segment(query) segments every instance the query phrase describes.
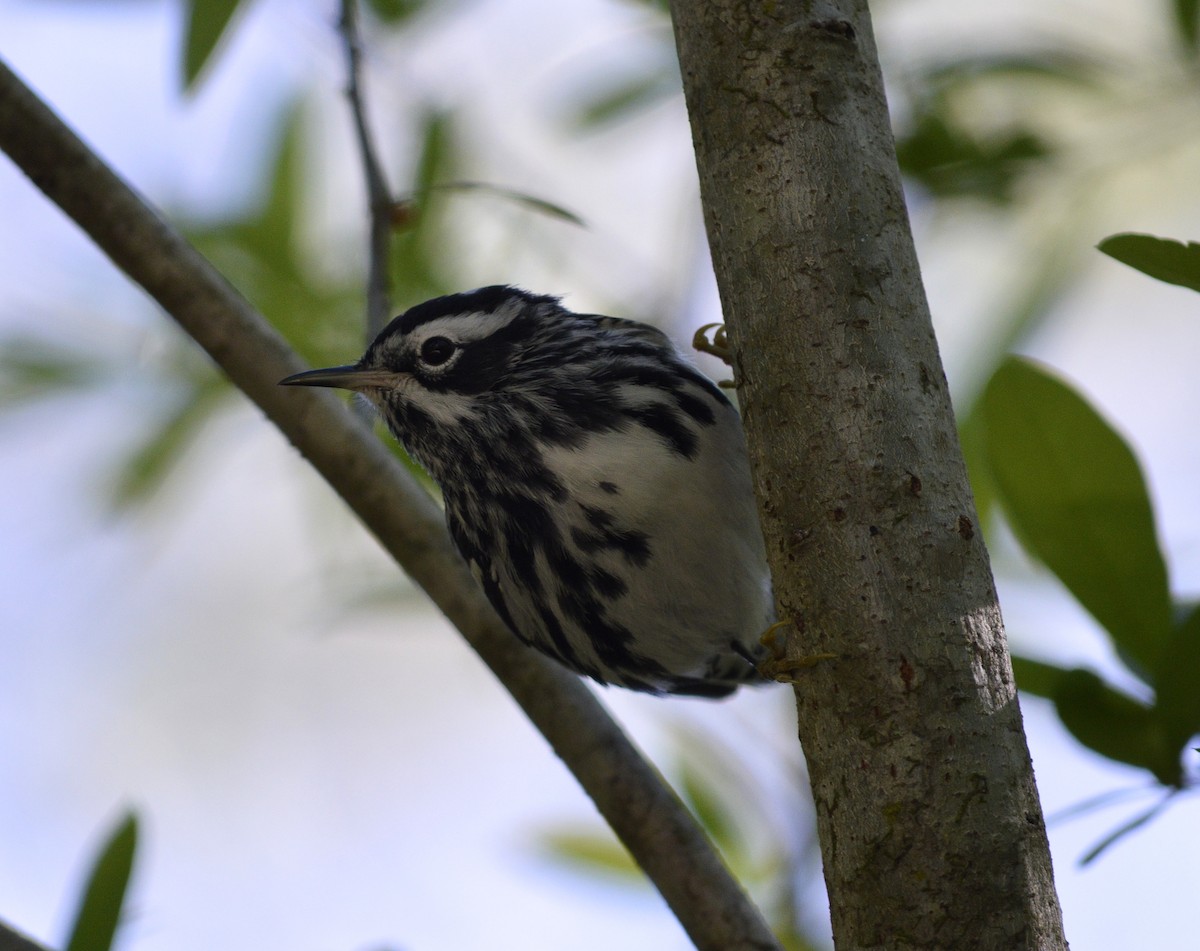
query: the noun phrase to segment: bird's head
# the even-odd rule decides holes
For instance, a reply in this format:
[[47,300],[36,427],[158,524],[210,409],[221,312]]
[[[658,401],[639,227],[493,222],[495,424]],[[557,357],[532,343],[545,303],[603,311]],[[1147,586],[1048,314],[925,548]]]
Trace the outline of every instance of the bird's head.
[[[558,298],[533,294],[513,286],[498,285],[438,298],[416,305],[389,323],[355,364],[312,370],[287,377],[281,384],[341,388],[361,393],[377,408],[393,433],[440,480],[439,464],[445,458],[473,456],[498,439],[513,439],[539,428],[544,436],[571,426],[569,418],[581,403],[602,404],[586,365],[597,356],[597,318],[577,316],[560,305]],[[590,398],[571,400],[572,412],[563,412],[563,399],[587,389]]]
[[470,397],[510,385],[520,376],[514,372],[531,354],[546,358],[549,324],[574,316],[560,306],[557,298],[532,294],[511,286],[498,285],[438,298],[419,304],[392,320],[370,345],[358,363],[303,372],[281,380],[282,384],[333,387],[359,391],[381,406],[390,392],[411,399],[418,398],[417,390]]
[[686,456],[695,450],[694,426],[713,423],[715,408],[729,405],[714,385],[680,358],[664,334],[648,325],[609,317],[572,313],[555,298],[500,285],[429,300],[396,317],[379,335],[356,364],[308,371],[285,378],[283,384],[345,388],[362,394],[373,403],[396,436],[442,485],[452,482],[456,466],[496,469],[503,461],[538,458],[546,446],[575,447],[591,434],[644,427]]

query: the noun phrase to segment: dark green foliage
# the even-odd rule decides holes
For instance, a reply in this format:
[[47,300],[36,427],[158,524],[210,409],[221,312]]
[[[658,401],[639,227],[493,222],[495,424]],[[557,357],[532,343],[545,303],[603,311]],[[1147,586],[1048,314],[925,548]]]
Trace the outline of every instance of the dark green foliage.
[[382,21],[391,26],[399,25],[426,9],[430,4],[430,0],[366,0],[366,6]]
[[358,273],[339,280],[322,276],[302,248],[303,209],[307,201],[307,180],[302,165],[304,123],[301,111],[294,107],[282,124],[279,143],[266,172],[266,190],[261,205],[215,225],[184,227],[187,235],[237,289],[284,334],[292,345],[315,366],[344,361],[359,348],[364,295]]
[[1200,244],[1193,242],[1182,242],[1144,234],[1124,233],[1105,238],[1097,247],[1100,251],[1158,280],[1200,291]]
[[1175,24],[1178,37],[1186,51],[1194,57],[1200,50],[1200,0],[1172,0],[1172,4]]
[[1054,52],[1007,55],[980,54],[939,63],[909,78],[910,116],[897,132],[897,154],[902,172],[938,199],[973,198],[1000,205],[1013,203],[1020,180],[1033,169],[1055,159],[1055,146],[1032,125],[1019,120],[1003,126],[990,126],[979,121],[980,109],[972,107],[972,97],[983,89],[1007,91],[1010,96],[1020,82],[1092,85],[1095,66],[1080,58]]
[[449,113],[431,110],[421,120],[418,134],[421,145],[408,197],[397,206],[401,218],[391,244],[390,272],[397,301],[401,310],[412,304],[451,291],[444,263],[447,247],[445,195],[434,188],[438,183],[453,180],[457,174],[459,150],[453,135],[453,124]]
[[136,815],[128,812],[116,825],[101,848],[89,871],[76,914],[66,942],[66,951],[110,951],[121,919],[125,896],[137,848],[138,824]]
[[1106,684],[1099,676],[1088,670],[1076,669],[1062,672],[1052,695],[1059,717],[1070,732],[1081,742],[1107,758],[1149,770],[1163,785],[1173,785],[1180,779],[1179,750],[1169,750],[1153,708]]
[[1171,603],[1165,564],[1157,543],[1152,507],[1138,463],[1124,440],[1071,388],[1029,360],[1007,360],[992,378],[983,399],[987,457],[1001,503],[1016,533],[1031,553],[1046,564],[1104,628],[1131,675],[1145,685],[1153,700],[1139,699],[1106,683],[1093,672],[1014,657],[1014,670],[1021,689],[1053,700],[1062,723],[1082,743],[1107,758],[1147,770],[1164,786],[1180,789],[1189,783],[1181,760],[1200,723],[1200,610]]
[[184,0],[185,14],[185,27],[183,35],[183,54],[181,58],[183,87],[188,92],[194,91],[198,80],[205,69],[227,29],[242,0]]
[[1021,690],[1026,693],[1052,700],[1059,682],[1064,672],[1063,668],[1014,654],[1011,659],[1015,678]]
[[1183,609],[1154,669],[1153,683],[1156,691],[1156,707],[1163,723],[1168,745],[1175,749],[1185,747],[1193,736],[1200,731],[1200,608]]
[[939,197],[973,197],[1001,203],[1012,202],[1016,185],[1028,166],[1052,156],[1051,146],[1032,131],[1022,130],[983,135],[930,108],[916,116],[912,126],[897,144],[897,157],[905,174]]
[[1029,550],[1042,560],[1110,633],[1117,644],[1142,671],[1151,671],[1171,630],[1171,610],[1165,566],[1157,542],[1149,497],[1139,466],[1125,441],[1069,387],[1029,360],[1012,359],[1004,363],[990,381],[983,400],[989,465],[1013,528]]

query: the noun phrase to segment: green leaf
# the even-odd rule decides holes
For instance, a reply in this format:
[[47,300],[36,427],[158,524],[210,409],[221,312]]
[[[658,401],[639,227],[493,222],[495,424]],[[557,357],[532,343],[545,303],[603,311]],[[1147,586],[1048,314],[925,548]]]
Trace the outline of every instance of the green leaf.
[[26,336],[11,336],[0,342],[0,409],[8,409],[28,401],[62,394],[92,387],[113,375],[102,361],[80,351],[74,351],[49,341]]
[[732,811],[722,801],[718,791],[685,761],[680,767],[680,795],[695,817],[717,845],[726,853],[737,849],[737,830]]
[[1177,752],[1168,746],[1152,709],[1134,698],[1113,689],[1091,671],[1078,669],[1065,672],[1055,692],[1054,700],[1058,714],[1065,727],[1082,743],[1107,758],[1149,770],[1163,785],[1176,785],[1180,779],[1180,764]]
[[353,273],[334,279],[325,277],[304,254],[299,238],[309,194],[302,164],[303,112],[293,106],[280,124],[277,148],[265,173],[264,202],[231,221],[184,228],[187,235],[227,278],[286,336],[291,344],[314,366],[343,363],[362,351],[363,275]]
[[1030,97],[1058,87],[1091,92],[1103,74],[1100,64],[1066,51],[1049,49],[1013,55],[969,54],[933,63],[908,76],[909,119],[897,134],[897,154],[902,172],[938,197],[983,199],[1001,207],[1017,200],[1019,184],[1033,170],[1046,166],[1055,154],[1056,142],[1041,134],[1037,126],[1013,117],[1005,121],[979,108],[980,97]]
[[225,33],[230,22],[242,0],[185,0],[185,16],[183,68],[183,83],[185,91],[191,92],[222,37]]
[[608,834],[562,830],[543,834],[542,842],[554,856],[573,865],[641,883],[645,881],[643,874],[626,849],[615,838]]
[[1069,673],[1068,669],[1062,668],[1043,662],[1017,655],[1012,655],[1011,660],[1018,689],[1026,693],[1050,699],[1054,697],[1063,676]]
[[1163,650],[1154,674],[1154,685],[1156,692],[1156,711],[1164,726],[1170,743],[1181,748],[1195,735],[1200,732],[1200,608],[1194,608],[1175,628]]
[[214,412],[233,392],[226,379],[211,369],[205,368],[203,377],[190,381],[191,388],[175,411],[166,416],[138,449],[124,461],[112,491],[114,507],[121,509],[146,501],[161,487]]
[[428,0],[366,0],[366,4],[381,21],[390,25],[402,23],[425,9],[428,4]]
[[420,129],[421,147],[409,192],[411,204],[411,225],[395,235],[391,245],[390,268],[396,302],[406,305],[448,292],[450,288],[445,271],[449,239],[445,200],[432,188],[435,182],[453,180],[458,170],[460,149],[449,113],[434,110],[427,113]]
[[996,512],[995,486],[990,469],[986,462],[986,435],[977,402],[959,421],[959,440],[967,468],[977,513],[982,531],[988,537],[992,527]]
[[109,951],[120,922],[122,909],[136,851],[138,832],[137,817],[132,813],[127,813],[117,824],[102,847],[89,872],[82,896],[66,945],[66,951]]
[[1123,233],[1103,239],[1098,246],[1099,250],[1113,258],[1161,281],[1200,291],[1200,244],[1193,242],[1186,243],[1145,234]]
[[670,10],[670,0],[631,0],[637,4],[646,7],[665,16],[669,16]]
[[611,86],[596,94],[578,106],[570,120],[575,127],[581,130],[591,130],[614,124],[665,100],[681,93],[681,80],[676,63],[672,63]]
[[1178,35],[1187,51],[1193,55],[1200,51],[1200,0],[1172,0],[1175,23]]
[[1048,566],[1111,636],[1119,650],[1137,674],[1147,681],[1172,630],[1171,609],[1165,564],[1157,542],[1151,505],[1139,465],[1125,441],[1071,388],[1031,361],[1011,357],[1002,364],[987,385],[982,403],[986,429],[987,456],[1003,506],[1016,533],[1028,550]]
[[945,103],[930,106],[897,141],[897,158],[904,174],[918,181],[934,195],[945,198],[970,197],[987,200],[1002,205],[1014,201],[1017,185],[1028,171],[1052,156],[1053,151],[1049,143],[1030,129],[1020,128],[985,133],[974,130],[958,121]]
[[430,190],[445,191],[481,191],[524,206],[533,211],[582,227],[586,227],[584,219],[562,206],[521,191],[484,182],[464,181],[432,185]]

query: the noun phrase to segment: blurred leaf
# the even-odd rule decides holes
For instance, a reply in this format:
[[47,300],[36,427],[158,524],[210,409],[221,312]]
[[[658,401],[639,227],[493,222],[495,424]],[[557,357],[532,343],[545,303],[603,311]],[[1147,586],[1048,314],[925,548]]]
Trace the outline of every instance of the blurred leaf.
[[1107,631],[1139,676],[1147,680],[1171,631],[1171,607],[1165,565],[1157,543],[1152,507],[1138,463],[1124,440],[1073,390],[1030,361],[1011,357],[995,372],[983,395],[988,460],[1006,512],[1022,544],[1043,561]]
[[1187,617],[1177,624],[1163,650],[1155,671],[1156,710],[1164,725],[1169,743],[1182,748],[1195,734],[1200,733],[1200,609],[1193,609]]
[[943,198],[972,197],[1006,205],[1013,200],[1017,183],[1033,164],[1053,155],[1050,145],[1029,129],[1016,129],[986,134],[959,125],[947,114],[927,112],[918,117],[912,127],[897,140],[897,154],[902,173],[921,183],[931,194]]
[[670,0],[627,0],[635,5],[647,7],[664,15],[669,15],[670,9]]
[[1062,678],[1070,670],[1017,655],[1013,655],[1011,659],[1017,686],[1023,692],[1052,700]]
[[1178,35],[1182,41],[1186,50],[1194,56],[1200,49],[1200,0],[1172,0],[1175,23]]
[[1111,257],[1161,281],[1200,291],[1200,244],[1192,242],[1186,243],[1145,234],[1125,233],[1109,237],[1100,242],[1098,249]]
[[633,883],[645,884],[645,877],[628,852],[611,834],[565,831],[543,833],[542,842],[554,856],[572,865],[609,874]]
[[[981,356],[988,361],[976,375],[982,385],[989,379],[998,365],[1020,340],[1034,332],[1052,313],[1055,305],[1080,277],[1086,257],[1081,245],[1074,237],[1084,226],[1072,213],[1068,220],[1043,222],[1044,232],[1027,247],[1010,293],[998,302],[999,308],[984,322],[999,330],[980,348]],[[987,461],[987,438],[981,394],[977,391],[960,395],[954,402],[960,414],[959,432],[982,530],[990,534],[997,507],[995,480]]]
[[718,847],[728,855],[739,850],[737,828],[733,813],[722,800],[719,792],[685,761],[680,766],[680,795],[690,810]]
[[78,351],[73,351],[45,340],[22,336],[7,338],[0,347],[0,408],[11,408],[19,403],[90,387],[112,375],[104,364]]
[[943,91],[982,81],[1004,81],[1022,78],[1089,87],[1095,86],[1105,66],[1100,60],[1063,49],[1042,49],[1009,53],[973,53],[945,58],[923,68],[915,79],[910,80],[914,85]]
[[825,947],[824,943],[800,931],[797,926],[793,925],[780,929],[773,925],[777,938],[785,951],[819,951]]
[[586,227],[584,220],[564,207],[521,191],[483,182],[464,181],[437,184],[430,187],[430,191],[480,191],[524,206],[535,212],[582,227]]
[[422,11],[429,5],[429,0],[366,0],[366,4],[379,19],[389,25],[397,25],[410,18]]
[[1148,811],[1121,826],[1105,837],[1095,846],[1082,856],[1079,862],[1080,867],[1087,866],[1109,848],[1121,839],[1145,825],[1162,812],[1172,799],[1172,795],[1168,795]]
[[570,119],[571,124],[580,130],[593,130],[614,124],[663,101],[681,94],[681,80],[676,62],[661,67],[612,85],[589,97],[576,108]]
[[197,81],[226,31],[231,20],[243,0],[184,0],[185,12],[183,70],[183,83],[185,92],[193,91]]
[[422,129],[417,130],[422,144],[412,181],[408,194],[416,197],[416,206],[408,227],[398,233],[392,242],[390,268],[396,302],[406,305],[447,293],[451,290],[444,274],[444,262],[448,243],[445,200],[432,188],[437,182],[453,180],[457,174],[459,151],[449,113],[432,111],[425,116]]
[[144,502],[159,490],[188,448],[216,410],[234,391],[225,378],[213,370],[207,369],[204,375],[189,382],[190,388],[178,409],[161,421],[139,448],[123,462],[112,495],[114,507],[122,509]]
[[1180,780],[1180,765],[1177,752],[1168,747],[1151,708],[1129,696],[1113,689],[1091,671],[1076,669],[1065,673],[1059,683],[1054,699],[1059,717],[1068,730],[1082,743],[1107,758],[1149,770],[1164,785],[1174,785]]
[[1047,50],[1008,54],[971,54],[929,64],[907,77],[910,119],[897,130],[897,152],[903,174],[923,185],[933,195],[940,198],[974,198],[1005,206],[1015,199],[1017,185],[1033,168],[1044,165],[1056,154],[1053,144],[1042,136],[1033,125],[1018,119],[1000,127],[991,117],[997,110],[980,106],[980,94],[1027,98],[1053,85],[1094,89],[1103,73],[1098,62],[1061,50]]
[[306,202],[306,185],[301,166],[302,114],[294,107],[281,125],[279,145],[268,171],[263,203],[237,219],[212,225],[184,227],[185,233],[239,291],[243,293],[291,343],[309,363],[315,366],[346,362],[361,351],[364,298],[362,273],[351,273],[340,279],[321,279],[321,272],[304,256],[300,239],[301,213]]
[[994,481],[987,463],[986,450],[986,436],[981,415],[977,405],[959,422],[959,438],[981,527],[985,534],[989,532],[995,512],[996,505]]
[[66,951],[110,951],[121,917],[122,909],[137,847],[138,827],[136,815],[128,812],[113,829],[93,862],[66,945]]

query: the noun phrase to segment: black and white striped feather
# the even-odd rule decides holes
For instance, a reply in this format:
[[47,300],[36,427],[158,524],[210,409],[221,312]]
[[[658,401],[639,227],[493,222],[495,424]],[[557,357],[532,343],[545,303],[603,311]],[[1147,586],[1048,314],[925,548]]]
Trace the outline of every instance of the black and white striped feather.
[[754,662],[762,654],[758,639],[774,617],[770,588],[739,416],[719,388],[685,360],[659,330],[633,321],[569,312],[556,300],[503,285],[430,300],[397,317],[372,343],[357,368],[382,372],[389,385],[363,387],[396,437],[442,488],[451,536],[501,617],[520,639],[596,681],[647,691],[720,696],[759,678]]

